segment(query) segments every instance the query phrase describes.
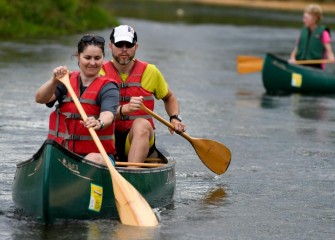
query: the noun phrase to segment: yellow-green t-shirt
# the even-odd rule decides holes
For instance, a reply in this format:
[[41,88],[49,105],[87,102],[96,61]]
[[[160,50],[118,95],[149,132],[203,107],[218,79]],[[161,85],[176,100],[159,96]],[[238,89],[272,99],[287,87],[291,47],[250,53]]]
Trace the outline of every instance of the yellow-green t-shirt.
[[[144,89],[150,92],[152,92],[156,99],[161,99],[165,97],[167,95],[168,91],[168,85],[164,77],[157,67],[156,66],[152,64],[148,64],[142,76],[141,85]],[[129,74],[120,74],[120,78],[121,78],[124,83],[128,77]],[[101,69],[100,73],[103,77],[105,75],[105,71]]]

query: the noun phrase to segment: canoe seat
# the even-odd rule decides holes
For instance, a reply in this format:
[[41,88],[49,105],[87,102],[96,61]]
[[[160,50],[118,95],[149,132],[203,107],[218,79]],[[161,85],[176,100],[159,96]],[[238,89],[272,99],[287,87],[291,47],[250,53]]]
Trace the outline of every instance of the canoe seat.
[[158,156],[162,156],[162,154],[159,154],[157,150],[155,150],[151,155],[146,158],[144,163],[138,163],[120,162],[116,161],[116,166],[121,167],[136,166],[140,168],[154,168],[162,166],[162,165],[167,163],[166,159]]

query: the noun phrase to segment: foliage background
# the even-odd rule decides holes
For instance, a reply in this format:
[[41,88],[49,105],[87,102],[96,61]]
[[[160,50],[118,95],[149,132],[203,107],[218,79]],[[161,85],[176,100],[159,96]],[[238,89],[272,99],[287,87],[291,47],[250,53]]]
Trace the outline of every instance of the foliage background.
[[45,38],[54,36],[80,32],[90,29],[102,29],[117,24],[115,17],[109,14],[103,7],[104,0],[28,0],[0,0],[0,7],[1,11],[0,22],[0,39],[19,39],[40,37]]
[[[166,16],[166,9],[152,9],[155,4],[165,2],[171,2],[175,5],[197,2],[211,6],[212,0],[137,0],[135,5],[131,3],[134,1],[116,0],[0,0],[0,8],[1,12],[0,19],[0,40],[19,40],[41,38],[50,38],[56,36],[70,34],[79,33],[89,30],[95,30],[108,28],[119,24],[116,18],[120,13],[117,8],[118,2],[122,1],[124,6],[128,4],[128,9],[122,9],[123,14],[129,12],[129,17],[148,17],[149,14],[152,19],[156,15],[155,19],[163,20]],[[183,20],[187,22],[193,22],[205,16],[184,16]],[[335,5],[335,0],[314,0],[315,3]],[[281,0],[284,2],[299,3],[311,1],[307,0]],[[217,21],[214,19],[225,17],[224,16],[208,16],[208,22],[212,22]],[[261,5],[262,2],[272,3],[279,2],[270,0],[258,1]],[[225,0],[216,0],[215,2],[224,5]],[[257,0],[250,0],[243,6],[247,7],[248,4]],[[198,12],[205,9],[197,5]],[[173,16],[178,22],[180,19],[174,15]],[[229,14],[228,9],[224,14]],[[302,12],[299,7],[299,14]],[[236,0],[237,3],[242,0]]]

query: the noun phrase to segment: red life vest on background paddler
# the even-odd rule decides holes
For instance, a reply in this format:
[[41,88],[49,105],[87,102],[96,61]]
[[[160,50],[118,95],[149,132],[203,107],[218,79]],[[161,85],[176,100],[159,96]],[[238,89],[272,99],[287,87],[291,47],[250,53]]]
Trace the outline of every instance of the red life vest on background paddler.
[[[103,68],[107,76],[113,79],[115,79],[118,84],[120,91],[120,105],[126,104],[130,101],[131,97],[144,96],[143,104],[148,108],[153,111],[154,109],[154,98],[153,93],[148,91],[141,86],[142,76],[146,68],[148,63],[136,59],[134,65],[128,77],[125,82],[121,79],[117,70],[111,61],[104,63]],[[133,121],[137,118],[144,118],[148,120],[154,129],[154,123],[152,117],[142,110],[138,110],[131,113],[126,116],[122,117],[120,121],[116,121],[115,130],[123,132],[129,131],[132,125]]]
[[[60,104],[56,106],[56,110],[50,114],[48,138],[56,140],[57,142],[61,144],[69,150],[78,154],[83,155],[94,152],[98,153],[99,151],[90,134],[87,128],[80,123],[81,117],[79,112],[76,107],[74,102],[68,91],[66,96]],[[102,77],[96,78],[86,89],[80,97],[80,85],[79,72],[73,72],[70,77],[70,83],[82,106],[87,116],[93,116],[97,119],[100,113],[100,106],[97,105],[97,99],[100,91],[103,86],[108,83],[113,82],[111,79]],[[114,142],[114,133],[115,121],[108,127],[97,131],[98,136],[107,153],[112,154],[116,153]]]

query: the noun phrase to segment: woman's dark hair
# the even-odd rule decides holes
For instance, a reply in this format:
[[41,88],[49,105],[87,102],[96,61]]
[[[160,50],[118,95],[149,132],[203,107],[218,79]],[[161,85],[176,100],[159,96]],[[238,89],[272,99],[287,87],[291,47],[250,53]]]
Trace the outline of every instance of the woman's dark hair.
[[105,55],[104,46],[105,46],[105,42],[104,38],[100,36],[88,35],[84,35],[79,41],[78,43],[77,54],[79,54],[83,52],[86,48],[88,45],[92,45],[97,46],[102,50],[103,55]]

